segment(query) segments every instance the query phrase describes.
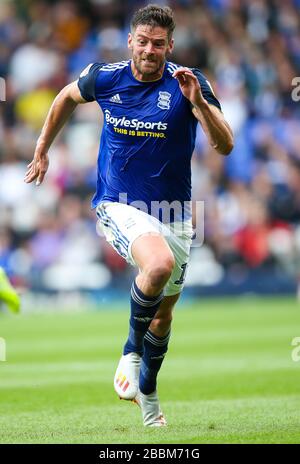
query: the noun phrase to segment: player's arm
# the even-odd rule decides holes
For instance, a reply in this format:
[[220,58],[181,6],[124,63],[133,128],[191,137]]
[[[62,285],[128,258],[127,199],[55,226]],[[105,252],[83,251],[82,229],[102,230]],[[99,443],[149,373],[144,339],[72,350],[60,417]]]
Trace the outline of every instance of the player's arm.
[[228,155],[232,150],[234,145],[233,140],[233,135],[231,129],[229,125],[225,119],[221,111],[215,106],[208,104],[205,100],[199,105],[193,105],[192,111],[197,120],[201,123],[202,127],[208,138],[212,147],[219,153],[223,155]]
[[217,152],[223,155],[228,155],[232,150],[234,145],[233,140],[233,135],[230,127],[219,108],[210,103],[204,98],[198,78],[195,75],[189,68],[179,68],[174,72],[173,76],[178,80],[180,88],[183,94],[191,103],[193,107],[192,112],[201,125],[208,138],[210,143]]
[[48,155],[48,151],[52,143],[60,130],[68,120],[78,104],[87,102],[81,95],[76,81],[64,87],[56,97],[51,106],[36,145],[33,159],[27,167],[27,171],[25,177],[25,182],[29,183],[37,179],[36,185],[39,185],[43,180],[48,168],[49,162]]

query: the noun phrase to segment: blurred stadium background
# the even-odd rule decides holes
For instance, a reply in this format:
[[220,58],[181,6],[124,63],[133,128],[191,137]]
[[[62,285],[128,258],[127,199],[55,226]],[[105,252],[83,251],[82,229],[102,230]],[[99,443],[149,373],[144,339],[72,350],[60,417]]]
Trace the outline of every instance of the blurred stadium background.
[[[200,68],[210,79],[222,104],[223,110],[234,131],[235,147],[229,158],[219,156],[209,147],[200,127],[193,159],[193,198],[205,200],[205,245],[193,249],[185,295],[297,294],[300,254],[300,106],[291,98],[293,77],[300,75],[300,0],[256,0],[172,0],[155,3],[167,4],[174,8],[176,17],[175,48],[171,60],[180,64]],[[126,43],[132,11],[148,2],[112,0],[53,1],[39,0],[0,0],[0,76],[6,80],[6,102],[0,102],[0,265],[5,268],[16,287],[22,288],[24,305],[28,295],[61,295],[73,302],[84,295],[94,301],[108,301],[128,288],[134,272],[96,233],[96,216],[89,206],[96,179],[95,165],[102,118],[96,103],[80,106],[50,151],[50,167],[45,183],[38,188],[23,182],[26,165],[32,157],[36,141],[51,102],[64,85],[77,78],[86,65],[95,61],[118,61],[129,57]]]
[[[114,372],[127,331],[128,317],[128,292],[134,272],[96,233],[96,217],[90,206],[96,178],[95,166],[102,120],[97,104],[81,105],[51,149],[49,173],[40,188],[22,181],[49,106],[63,86],[76,79],[87,64],[94,61],[119,61],[128,57],[126,42],[132,11],[147,2],[111,0],[53,1],[37,0],[0,0],[0,76],[6,80],[6,102],[0,102],[0,262],[17,288],[22,290],[22,317],[0,313],[0,336],[6,344],[7,362],[0,363],[0,443],[299,443],[299,304],[296,299],[300,274],[300,106],[292,100],[293,78],[300,75],[300,1],[190,0],[155,2],[172,5],[176,16],[175,51],[171,60],[180,64],[199,67],[210,79],[221,101],[223,110],[235,132],[235,147],[230,157],[224,158],[213,152],[199,128],[193,163],[193,199],[205,200],[205,244],[193,249],[184,298],[176,313],[168,357],[160,374],[159,395],[170,426],[163,431],[144,430],[138,408],[117,399],[112,387]],[[228,295],[218,300],[197,297]],[[236,295],[257,295],[253,298],[236,298]],[[99,311],[73,311],[79,309],[103,309]],[[258,294],[274,298],[258,298]]]

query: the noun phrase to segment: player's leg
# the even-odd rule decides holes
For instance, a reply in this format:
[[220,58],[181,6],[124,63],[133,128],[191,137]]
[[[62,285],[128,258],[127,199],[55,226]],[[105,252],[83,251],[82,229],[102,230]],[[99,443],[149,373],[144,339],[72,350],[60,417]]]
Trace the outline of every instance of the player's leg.
[[168,281],[172,273],[175,263],[174,256],[167,242],[163,236],[152,232],[152,233],[143,235],[137,238],[132,245],[132,255],[135,262],[139,269],[139,273],[136,279],[136,283],[141,292],[150,297],[160,294],[162,290]]
[[10,310],[15,313],[18,313],[20,309],[20,300],[19,296],[11,284],[3,268],[1,266],[0,268],[0,299],[5,302]]
[[156,390],[157,376],[168,349],[168,345],[170,337],[171,330],[172,314],[174,307],[180,296],[179,292],[178,294],[164,297],[164,298],[155,315],[144,338],[144,354],[142,360],[140,373],[139,386],[140,390],[145,394],[153,393]]
[[177,294],[169,296],[165,296],[162,301],[156,313],[154,318],[151,323],[149,329],[152,333],[158,337],[163,337],[168,334],[170,330],[173,317],[173,310],[179,298],[181,293],[177,293]]
[[139,371],[141,359],[144,351],[144,337],[150,324],[157,312],[163,298],[163,293],[162,291],[172,272],[174,264],[174,257],[167,243],[163,237],[156,233],[141,235],[133,242],[131,252],[133,258],[139,269],[139,273],[132,286],[131,293],[131,311],[129,329],[129,335],[124,347],[123,354],[118,366],[115,377],[115,388],[120,397],[124,399],[132,399],[136,396],[138,388]]
[[180,292],[178,294],[164,297],[154,317],[144,338],[144,353],[141,364],[139,382],[139,390],[136,399],[137,404],[141,407],[144,425],[149,426],[162,426],[166,425],[166,421],[160,407],[156,387],[158,374],[168,349],[168,343],[170,338],[170,334],[172,318],[172,314],[174,307],[180,296]]
[[163,237],[157,234],[146,234],[137,238],[132,245],[132,256],[139,268],[139,273],[133,284],[131,292],[131,312],[129,336],[124,348],[124,355],[133,352],[143,355],[143,342],[144,336],[161,303],[163,296],[162,291],[172,272],[174,264],[174,257],[167,243]]
[[126,204],[114,203],[103,203],[97,209],[97,213],[100,220],[100,229],[114,249],[130,263],[139,267],[139,274],[132,284],[131,293],[131,311],[129,333],[114,379],[114,387],[121,399],[133,399],[136,395],[138,388],[139,370],[144,348],[143,343],[144,336],[163,298],[163,289],[172,272],[174,264],[174,256],[167,242],[161,233],[161,228],[165,228],[156,219]]
[[191,243],[191,225],[187,224],[183,224],[184,228],[179,235],[172,233],[166,237],[175,259],[175,264],[172,273],[164,290],[165,296],[144,338],[144,352],[141,364],[139,383],[139,390],[136,399],[142,410],[144,425],[157,426],[167,425],[160,408],[157,391],[157,377],[167,352],[171,331],[172,312],[183,288],[190,251]]

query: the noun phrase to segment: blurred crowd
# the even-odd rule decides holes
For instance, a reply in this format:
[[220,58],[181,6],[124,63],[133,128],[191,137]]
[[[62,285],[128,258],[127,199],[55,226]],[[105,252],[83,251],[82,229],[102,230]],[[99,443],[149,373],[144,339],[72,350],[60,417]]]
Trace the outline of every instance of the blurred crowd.
[[[176,17],[175,50],[170,60],[182,65],[200,68],[209,79],[221,103],[223,111],[235,134],[235,148],[229,157],[221,157],[210,148],[199,126],[193,162],[193,199],[205,201],[205,242],[201,249],[193,249],[189,283],[212,285],[228,273],[240,273],[260,269],[277,269],[297,279],[300,244],[300,105],[292,99],[293,79],[300,74],[300,0],[173,0],[152,2],[172,6]],[[91,62],[112,62],[128,59],[127,38],[131,16],[134,10],[149,2],[112,0],[53,1],[39,0],[1,0],[0,5],[0,75],[6,81],[6,102],[0,102],[0,261],[16,285],[36,289],[94,289],[106,286],[113,278],[120,279],[132,272],[123,260],[97,235],[95,213],[90,208],[90,200],[95,188],[97,151],[103,119],[96,103],[80,105],[50,151],[50,167],[45,182],[38,188],[23,182],[26,166],[32,157],[38,136],[51,102],[64,85],[78,78],[81,71]],[[204,272],[193,272],[200,262]]]

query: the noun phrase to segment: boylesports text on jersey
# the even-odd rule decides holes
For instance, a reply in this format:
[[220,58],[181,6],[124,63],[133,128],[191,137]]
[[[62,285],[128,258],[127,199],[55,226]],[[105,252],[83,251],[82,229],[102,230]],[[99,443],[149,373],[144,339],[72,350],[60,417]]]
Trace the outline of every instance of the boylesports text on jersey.
[[158,122],[142,121],[136,118],[134,119],[128,119],[124,116],[120,118],[114,117],[111,114],[110,110],[104,110],[105,115],[105,119],[107,124],[111,124],[115,127],[122,127],[136,129],[136,130],[143,129],[150,129],[163,130],[161,131],[167,130],[168,124],[161,121]]

